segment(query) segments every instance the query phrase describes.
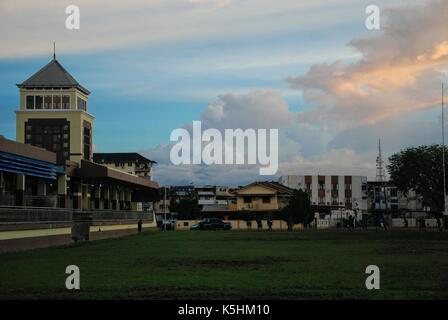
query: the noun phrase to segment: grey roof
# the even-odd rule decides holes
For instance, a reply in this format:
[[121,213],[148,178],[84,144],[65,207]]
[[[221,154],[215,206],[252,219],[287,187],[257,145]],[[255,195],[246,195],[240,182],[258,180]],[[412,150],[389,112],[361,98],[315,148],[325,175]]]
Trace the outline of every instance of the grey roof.
[[93,161],[97,163],[108,162],[122,162],[131,161],[145,163],[158,163],[154,161],[147,158],[143,156],[138,153],[132,152],[128,152],[130,153],[93,153]]
[[91,94],[88,90],[80,85],[55,58],[33,75],[22,83],[17,85],[19,88],[22,87],[74,87],[87,94]]

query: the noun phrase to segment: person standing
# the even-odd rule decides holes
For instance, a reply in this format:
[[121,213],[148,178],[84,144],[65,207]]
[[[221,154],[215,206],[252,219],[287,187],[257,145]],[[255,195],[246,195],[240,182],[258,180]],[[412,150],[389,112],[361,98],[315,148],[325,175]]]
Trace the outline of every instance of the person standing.
[[441,218],[438,217],[437,220],[437,226],[439,230],[439,232],[442,232],[443,231],[442,227]]
[[257,228],[258,232],[260,230],[262,230],[262,221],[261,217],[258,217],[256,221],[257,223]]
[[142,219],[139,219],[138,224],[138,233],[141,233],[142,229]]
[[272,217],[268,217],[267,223],[268,225],[268,231],[272,231],[272,228],[273,222],[271,218]]

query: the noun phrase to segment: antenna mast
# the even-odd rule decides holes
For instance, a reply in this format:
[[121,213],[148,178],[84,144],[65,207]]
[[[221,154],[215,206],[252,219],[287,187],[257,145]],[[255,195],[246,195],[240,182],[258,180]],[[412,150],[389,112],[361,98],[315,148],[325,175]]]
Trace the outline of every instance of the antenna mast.
[[381,147],[381,142],[379,139],[378,148],[378,155],[376,161],[376,181],[379,182],[385,182],[385,176],[384,163],[382,158]]

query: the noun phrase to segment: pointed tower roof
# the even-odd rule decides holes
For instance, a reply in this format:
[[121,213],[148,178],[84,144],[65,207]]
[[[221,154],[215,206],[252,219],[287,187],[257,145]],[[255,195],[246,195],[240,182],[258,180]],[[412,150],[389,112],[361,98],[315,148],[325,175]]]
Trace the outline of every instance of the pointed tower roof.
[[25,87],[36,87],[40,88],[47,87],[74,87],[86,94],[91,94],[88,90],[80,85],[55,58],[33,75],[22,83],[16,85],[20,88]]

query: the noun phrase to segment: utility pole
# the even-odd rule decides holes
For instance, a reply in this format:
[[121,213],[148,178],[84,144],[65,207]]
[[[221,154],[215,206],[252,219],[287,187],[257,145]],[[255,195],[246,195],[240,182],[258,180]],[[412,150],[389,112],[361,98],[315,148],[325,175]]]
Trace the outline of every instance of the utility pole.
[[[379,182],[380,188],[380,191],[381,189],[382,189],[384,194],[385,208],[386,214],[387,212],[387,206],[386,185],[386,180],[384,167],[384,163],[382,157],[381,146],[381,142],[379,139],[378,148],[378,155],[376,161],[376,181]],[[380,192],[379,203],[379,209],[381,209],[381,191]]]
[[445,142],[444,123],[445,125],[444,118],[444,84],[442,80],[442,103],[441,107],[442,107],[441,111],[442,115],[442,152],[443,180],[443,215],[447,215],[448,214],[447,209],[446,188],[446,183],[445,162]]
[[164,227],[164,231],[166,231],[166,225],[167,223],[166,218],[167,220],[166,211],[166,185],[164,188],[164,196],[163,205],[164,221],[163,223]]

